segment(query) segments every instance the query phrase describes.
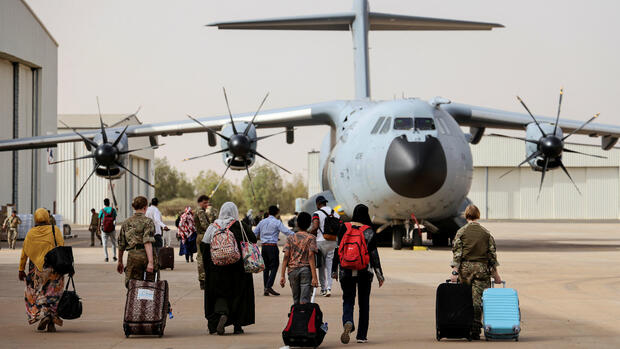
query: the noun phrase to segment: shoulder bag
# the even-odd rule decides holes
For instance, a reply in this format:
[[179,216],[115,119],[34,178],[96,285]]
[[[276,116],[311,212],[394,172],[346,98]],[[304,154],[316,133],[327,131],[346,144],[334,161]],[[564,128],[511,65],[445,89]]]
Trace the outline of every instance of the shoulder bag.
[[[74,280],[71,275],[67,281],[66,287],[60,299],[57,310],[59,316],[64,319],[68,320],[75,319],[81,317],[82,311],[82,303],[78,295],[75,290]],[[70,280],[73,289],[72,291],[68,291],[69,285]]]
[[54,240],[55,247],[46,254],[44,258],[45,265],[50,267],[56,272],[61,275],[69,274],[73,275],[74,271],[74,265],[73,267],[74,260],[71,246],[58,246],[55,236],[55,227],[56,226],[52,225],[52,233]]
[[243,227],[243,222],[238,222],[240,223],[243,239],[240,243],[241,247],[242,256],[244,267],[245,272],[250,273],[257,273],[261,272],[265,269],[265,265],[258,246],[254,243],[249,242],[247,235]]

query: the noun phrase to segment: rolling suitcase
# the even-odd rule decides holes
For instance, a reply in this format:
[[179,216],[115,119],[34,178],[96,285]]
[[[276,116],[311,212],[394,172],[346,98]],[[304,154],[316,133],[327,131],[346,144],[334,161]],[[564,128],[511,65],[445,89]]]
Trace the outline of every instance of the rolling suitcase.
[[470,341],[472,340],[471,331],[473,320],[473,303],[471,286],[460,283],[452,283],[448,280],[438,286],[436,296],[436,337],[438,341],[444,338],[465,338]]
[[127,297],[125,307],[123,327],[126,338],[132,334],[139,335],[154,335],[163,336],[166,323],[166,317],[169,311],[169,293],[167,281],[163,280],[157,281],[157,274],[154,282],[143,280],[130,280],[128,286]]
[[158,258],[159,262],[159,269],[166,269],[168,268],[172,270],[174,269],[174,251],[173,247],[162,247],[159,252]]
[[311,302],[306,304],[296,304],[291,306],[287,325],[282,333],[283,340],[286,345],[292,347],[311,347],[316,348],[322,343],[327,331],[327,323],[323,323],[322,318],[323,315],[318,304],[314,303],[316,292],[316,288],[314,288]]
[[519,302],[517,291],[511,288],[506,288],[506,282],[502,281],[503,288],[492,288],[486,289],[483,293],[483,327],[486,340],[493,339],[512,339],[518,341],[521,328],[520,319],[521,321]]

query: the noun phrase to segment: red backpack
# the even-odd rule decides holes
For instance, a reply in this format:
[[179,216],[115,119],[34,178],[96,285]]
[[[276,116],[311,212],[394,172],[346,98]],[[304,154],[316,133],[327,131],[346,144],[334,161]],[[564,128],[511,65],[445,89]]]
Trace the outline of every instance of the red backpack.
[[114,211],[113,209],[110,213],[106,213],[104,209],[104,216],[102,222],[102,231],[105,233],[110,233],[115,231],[115,226],[114,221],[115,219],[113,213],[114,215]]
[[369,263],[370,259],[366,242],[364,235],[364,231],[370,227],[366,225],[360,227],[354,226],[350,223],[345,223],[346,229],[347,229],[339,245],[338,252],[340,261],[340,265],[342,268],[356,270],[362,270],[366,269]]

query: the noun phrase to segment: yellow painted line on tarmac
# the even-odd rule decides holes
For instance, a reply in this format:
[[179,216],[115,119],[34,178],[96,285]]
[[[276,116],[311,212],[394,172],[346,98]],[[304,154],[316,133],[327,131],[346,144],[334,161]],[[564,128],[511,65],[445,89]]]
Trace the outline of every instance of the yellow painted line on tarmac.
[[424,246],[413,246],[413,251],[427,251],[429,250],[428,247]]

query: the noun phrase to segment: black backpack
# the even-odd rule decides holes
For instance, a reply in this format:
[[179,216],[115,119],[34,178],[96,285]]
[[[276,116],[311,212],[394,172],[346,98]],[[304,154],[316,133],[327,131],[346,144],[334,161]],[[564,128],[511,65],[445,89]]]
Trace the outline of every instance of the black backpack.
[[[57,311],[58,315],[62,318],[68,320],[72,319],[76,319],[80,317],[82,313],[82,303],[78,295],[75,290],[75,286],[74,284],[73,277],[70,277],[67,281],[66,287],[59,301]],[[68,291],[69,285],[70,280],[74,291]]]
[[[320,209],[321,212],[326,215],[324,222],[323,230],[321,231],[323,235],[326,240],[336,240],[342,226],[342,221],[338,218],[334,217],[334,210],[332,209],[330,215],[322,209]],[[327,237],[324,235],[328,235]]]

